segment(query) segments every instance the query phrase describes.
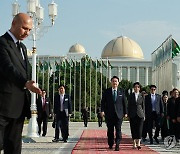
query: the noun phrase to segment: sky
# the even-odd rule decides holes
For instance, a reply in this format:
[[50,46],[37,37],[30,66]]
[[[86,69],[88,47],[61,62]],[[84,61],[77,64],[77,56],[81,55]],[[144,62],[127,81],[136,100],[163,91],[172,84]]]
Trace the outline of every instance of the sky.
[[[53,0],[58,6],[58,15],[55,21],[55,25],[47,30],[40,39],[36,41],[37,47],[37,55],[65,56],[68,52],[71,46],[77,43],[81,44],[85,49],[88,55],[93,58],[100,58],[103,49],[108,42],[120,36],[127,36],[139,44],[144,54],[144,60],[151,60],[151,53],[162,44],[163,41],[171,34],[178,44],[180,44],[180,13],[179,8],[180,4],[180,0]],[[0,35],[2,35],[10,28],[12,19],[12,3],[16,0],[0,0]],[[49,26],[51,22],[48,16],[48,4],[52,2],[52,0],[40,0],[41,6],[44,7],[44,19],[43,26]],[[20,12],[27,12],[27,0],[18,0],[18,3],[21,5]],[[30,38],[24,41],[28,49],[32,49],[33,43]]]

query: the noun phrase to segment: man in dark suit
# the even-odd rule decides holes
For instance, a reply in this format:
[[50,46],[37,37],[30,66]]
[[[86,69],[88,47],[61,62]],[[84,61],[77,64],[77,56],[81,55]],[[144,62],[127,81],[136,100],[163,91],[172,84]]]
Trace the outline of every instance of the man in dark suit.
[[47,131],[47,127],[48,121],[49,116],[51,116],[51,105],[50,98],[46,97],[46,91],[44,90],[42,90],[42,95],[38,97],[37,102],[36,100],[37,106],[38,117],[37,120],[39,129],[38,132],[40,136],[41,134],[41,125],[43,122],[43,131],[42,136],[46,136]]
[[122,137],[121,131],[121,127],[123,119],[123,116],[127,117],[127,108],[125,95],[123,91],[118,89],[119,82],[119,78],[117,76],[113,76],[111,79],[111,83],[112,87],[105,90],[101,102],[101,116],[104,116],[105,114],[105,118],[107,125],[108,131],[107,129],[108,142],[109,148],[112,149],[114,142],[114,126],[116,130],[116,137],[115,141],[116,145],[115,147],[115,151],[119,151],[119,147],[120,141]]
[[32,18],[26,14],[22,13],[18,13],[14,18],[10,29],[4,35],[0,37],[0,97],[0,150],[4,149],[4,154],[21,154],[21,147],[22,143],[21,136],[25,117],[30,118],[31,114],[30,109],[30,94],[28,90],[41,94],[41,89],[37,88],[33,81],[31,81],[30,72],[30,65],[28,61],[27,54],[27,50],[24,44],[20,42],[26,38],[29,34],[32,27]]
[[55,96],[54,101],[54,113],[56,120],[55,137],[55,139],[51,141],[56,142],[60,141],[59,140],[59,129],[61,129],[61,132],[64,143],[65,141],[66,143],[69,135],[69,117],[72,112],[72,108],[71,99],[69,95],[67,94],[65,94],[65,87],[64,85],[60,85],[58,91],[59,89],[59,94]]
[[81,112],[82,113],[82,117],[84,122],[84,127],[87,127],[89,114],[88,107],[84,107]]
[[158,94],[156,94],[156,87],[155,85],[151,85],[150,88],[150,94],[148,94],[145,98],[145,115],[148,125],[148,132],[150,140],[150,144],[153,144],[153,139],[152,135],[153,123],[155,123],[155,131],[154,138],[157,144],[159,143],[158,136],[159,136],[160,126],[160,122],[161,118],[163,115],[163,106],[161,98],[162,97]]

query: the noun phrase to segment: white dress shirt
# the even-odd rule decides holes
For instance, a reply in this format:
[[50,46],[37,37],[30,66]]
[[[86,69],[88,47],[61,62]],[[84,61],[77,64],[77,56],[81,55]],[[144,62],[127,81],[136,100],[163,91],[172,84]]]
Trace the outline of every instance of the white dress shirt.
[[65,94],[60,94],[60,111],[63,111],[64,110],[63,107],[64,95]]

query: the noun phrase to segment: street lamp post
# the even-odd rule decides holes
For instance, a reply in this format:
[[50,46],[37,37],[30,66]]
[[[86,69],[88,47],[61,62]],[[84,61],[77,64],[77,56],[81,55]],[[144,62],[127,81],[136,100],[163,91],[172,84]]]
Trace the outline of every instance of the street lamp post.
[[[52,25],[50,26],[44,26],[42,25],[44,18],[44,9],[40,4],[40,0],[27,0],[27,12],[32,18],[33,22],[33,26],[31,34],[31,39],[33,40],[32,55],[32,81],[33,79],[36,83],[36,59],[37,55],[36,50],[36,42],[37,38],[40,38],[44,32],[44,30],[54,25],[55,18],[57,15],[57,5],[53,0],[52,3],[48,5],[49,15]],[[36,94],[35,93],[31,93],[31,118],[29,122],[27,136],[30,137],[39,137],[38,133],[37,116],[36,98]],[[12,5],[13,9],[12,10],[12,15],[15,16],[19,11],[20,6],[16,0]]]

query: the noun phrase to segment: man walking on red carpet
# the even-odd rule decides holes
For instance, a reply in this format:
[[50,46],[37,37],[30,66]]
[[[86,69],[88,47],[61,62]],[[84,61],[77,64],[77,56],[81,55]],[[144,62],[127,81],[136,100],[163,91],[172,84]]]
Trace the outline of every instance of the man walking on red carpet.
[[119,82],[119,78],[117,76],[113,76],[111,79],[111,83],[112,87],[105,90],[101,102],[101,116],[105,116],[105,118],[107,125],[107,132],[109,149],[112,149],[114,142],[114,126],[116,130],[116,136],[115,141],[116,145],[115,147],[115,151],[119,151],[119,147],[120,141],[122,137],[121,131],[121,127],[123,118],[123,116],[127,117],[127,108],[125,95],[123,91],[118,89]]

